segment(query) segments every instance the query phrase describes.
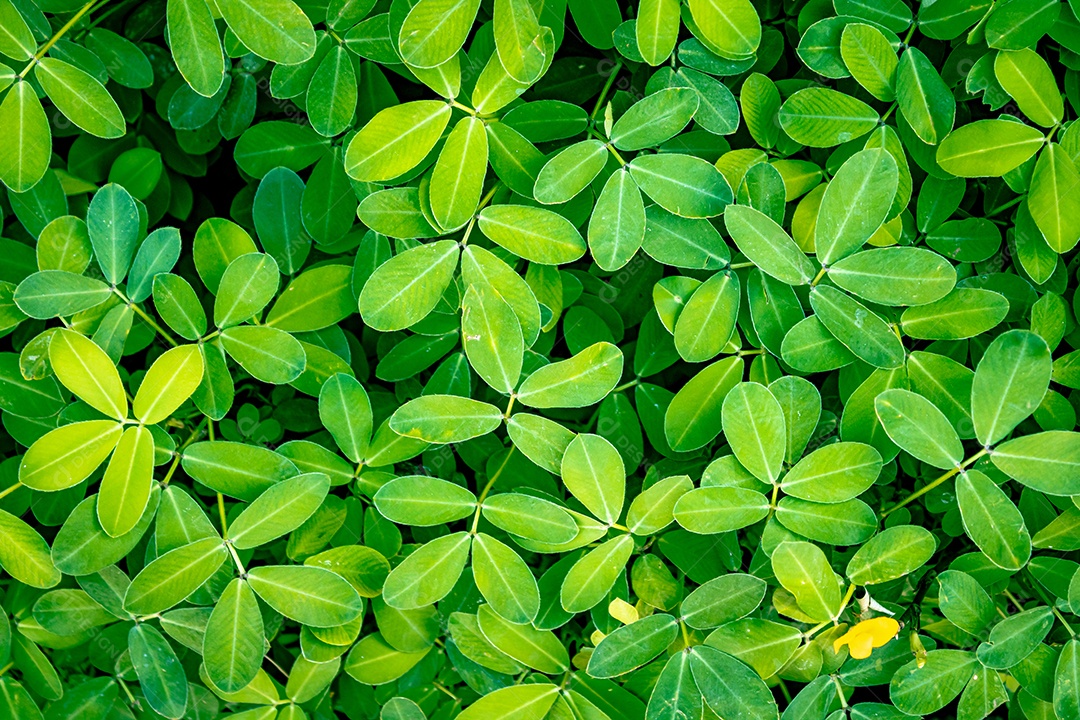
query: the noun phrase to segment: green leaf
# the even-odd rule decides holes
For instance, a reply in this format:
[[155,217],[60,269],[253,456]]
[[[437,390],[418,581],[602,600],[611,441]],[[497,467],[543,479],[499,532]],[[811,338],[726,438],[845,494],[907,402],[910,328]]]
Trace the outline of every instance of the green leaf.
[[727,181],[716,167],[698,157],[674,153],[637,155],[628,165],[632,178],[647,196],[670,213],[687,218],[708,218],[721,214],[733,199],[733,193]]
[[229,554],[220,538],[210,537],[179,547],[160,556],[144,567],[133,580],[124,598],[124,609],[136,614],[150,614],[164,611],[180,603],[193,593],[216,572]]
[[710,360],[722,351],[734,333],[740,303],[739,282],[737,276],[728,270],[714,275],[696,288],[679,314],[674,330],[675,344],[680,356],[688,362],[702,362]]
[[788,285],[808,285],[814,276],[814,266],[782,227],[762,212],[747,206],[737,205],[728,208],[725,214],[725,225],[739,249],[744,254],[762,271]]
[[895,247],[866,250],[850,255],[832,265],[827,275],[839,287],[870,302],[892,306],[928,304],[943,299],[956,285],[956,271],[944,257],[924,249],[911,247]]
[[731,573],[708,581],[697,588],[684,599],[681,606],[682,619],[689,626],[698,629],[709,629],[727,624],[747,615],[759,606],[765,595],[767,587],[764,581],[751,575],[739,573]]
[[1064,111],[1064,107],[1057,83],[1049,66],[1036,52],[1029,48],[1025,48],[1018,50],[1008,50],[997,53],[994,58],[994,74],[1001,86],[1016,102],[1020,110],[1034,122],[1044,127],[1052,127],[1060,122]]
[[588,242],[591,253],[598,266],[607,271],[615,271],[628,264],[641,245],[646,233],[646,211],[639,189],[627,171],[619,170],[610,176],[597,200],[588,228]]
[[566,448],[574,437],[573,433],[557,423],[541,416],[527,413],[515,413],[507,422],[507,433],[516,448],[537,465],[553,473],[559,473]]
[[1074,495],[1073,490],[1080,487],[1080,433],[1061,431],[1049,431],[1015,438],[996,447],[991,454],[991,459],[996,467],[1023,484],[1048,494],[1057,495]]
[[416,526],[433,526],[464,518],[473,514],[476,507],[477,497],[469,490],[446,480],[418,475],[397,477],[382,486],[373,498],[377,508],[382,515],[393,522]]
[[751,720],[767,720],[778,717],[778,710],[771,691],[754,671],[746,665],[733,657],[707,645],[700,645],[691,650],[690,661],[694,679],[707,705],[720,717],[736,717]]
[[485,208],[479,215],[479,229],[490,239],[512,253],[529,261],[546,265],[557,265],[572,262],[585,254],[586,244],[577,229],[564,217],[546,209],[519,205],[495,205]]
[[399,434],[419,439],[429,443],[442,444],[463,442],[490,433],[501,425],[503,418],[502,411],[490,404],[454,395],[427,395],[412,400],[398,408],[390,418],[390,428]]
[[1080,676],[1080,642],[1072,638],[1063,648],[1056,667],[1053,699],[1055,712],[1060,716],[1066,717],[1080,711],[1080,685],[1077,680]]
[[259,314],[277,292],[279,280],[278,265],[270,255],[259,253],[250,253],[241,256],[230,262],[221,277],[217,295],[214,305],[214,321],[217,326],[223,329],[236,325]]
[[566,488],[596,517],[610,525],[616,522],[621,514],[624,502],[626,472],[621,455],[609,441],[598,435],[583,433],[576,436],[567,447],[561,463],[561,474]]
[[457,243],[445,240],[415,247],[398,254],[378,267],[365,284],[359,298],[359,311],[366,324],[383,333],[408,328],[423,319],[434,309],[446,288],[452,281],[460,253]]
[[217,492],[249,502],[254,500],[265,490],[276,483],[298,474],[297,468],[290,460],[267,448],[235,442],[214,441],[193,443],[183,453],[182,467],[187,474]]
[[118,138],[126,133],[125,119],[115,101],[103,85],[93,76],[73,65],[58,59],[46,57],[40,59],[35,66],[35,76],[48,96],[64,116],[78,127],[93,135],[104,138]]
[[956,102],[951,91],[925,54],[916,48],[908,47],[901,56],[896,74],[896,88],[897,104],[906,121],[922,141],[929,145],[936,145],[949,134],[953,127]]
[[888,369],[901,367],[904,362],[904,347],[900,339],[880,316],[846,294],[830,286],[817,285],[813,288],[810,295],[811,305],[823,325],[834,336],[858,358],[876,367]]
[[69,390],[89,405],[112,418],[123,422],[127,416],[127,400],[121,379],[115,367],[103,350],[90,340],[73,331],[62,329],[54,333],[49,345],[50,362],[58,380]]
[[95,194],[87,211],[87,227],[95,255],[106,279],[113,284],[120,283],[130,268],[139,239],[140,229],[139,211],[133,198],[124,188],[111,182]]
[[500,62],[509,76],[518,82],[529,84],[537,81],[549,63],[541,37],[541,27],[531,4],[524,0],[499,0],[493,11],[495,45]]
[[741,380],[744,369],[742,361],[735,356],[715,362],[703,369],[683,386],[670,401],[664,415],[664,434],[672,449],[680,452],[694,450],[704,446],[716,437],[721,429],[723,404],[728,394]]
[[102,281],[62,270],[46,270],[28,275],[17,287],[13,296],[14,303],[23,312],[32,318],[45,319],[70,315],[99,306],[113,296],[110,287]]
[[243,689],[255,679],[262,662],[265,642],[263,621],[255,594],[245,580],[237,578],[230,582],[215,605],[207,623],[202,650],[204,666],[207,674],[214,686],[226,692],[236,692]]
[[627,109],[611,129],[610,137],[613,145],[622,151],[634,151],[658,145],[679,133],[693,118],[699,107],[699,97],[696,89],[674,87],[662,89],[646,96]]
[[253,3],[246,0],[220,0],[218,7],[229,28],[246,47],[259,56],[273,62],[288,65],[304,62],[312,56],[315,50],[316,38],[311,22],[300,7],[290,0],[269,0]]
[[1027,206],[1034,221],[1046,243],[1058,254],[1071,250],[1080,238],[1076,225],[1080,215],[1080,174],[1070,156],[1060,145],[1052,143],[1040,155],[1033,172]]
[[658,613],[619,628],[602,639],[590,656],[587,669],[589,675],[596,678],[611,678],[631,672],[656,657],[674,641],[679,632],[677,620],[669,614]]
[[702,716],[703,708],[702,698],[691,673],[691,655],[687,652],[678,652],[667,659],[658,677],[646,709],[646,720],[676,720],[683,717],[694,718]]
[[857,585],[881,584],[903,576],[919,568],[932,557],[937,546],[937,542],[932,534],[924,528],[912,525],[895,525],[884,530],[872,538],[858,550],[848,563],[846,573],[849,579]]
[[569,146],[555,155],[541,167],[536,177],[532,194],[537,201],[545,205],[560,204],[569,201],[585,189],[602,171],[608,158],[608,148],[601,142],[595,139],[587,139]]
[[370,443],[373,425],[372,409],[367,393],[361,384],[349,374],[336,374],[323,383],[319,397],[319,416],[324,426],[328,429],[338,446],[353,463],[362,462]]
[[156,424],[170,417],[191,395],[201,382],[204,368],[202,355],[197,345],[186,345],[170,349],[157,358],[148,370],[132,403],[132,412],[145,425]]
[[728,393],[723,402],[722,419],[725,435],[734,453],[744,467],[762,482],[775,483],[782,469],[786,436],[785,418],[778,402],[766,387],[757,383],[749,382],[737,385]]
[[468,560],[471,537],[467,532],[458,532],[435,539],[415,550],[390,572],[383,589],[383,597],[387,604],[398,609],[407,610],[432,604],[442,599],[452,590]]
[[973,337],[995,327],[1004,320],[1009,311],[1009,302],[1004,296],[991,290],[964,287],[955,289],[942,299],[929,304],[906,309],[901,317],[901,327],[905,334],[913,338],[936,340],[951,340]]
[[1032,653],[1047,635],[1055,622],[1053,611],[1049,607],[1043,606],[1034,608],[1012,615],[995,625],[984,643],[980,643],[976,653],[980,661],[989,668],[1000,669],[1011,668]]
[[801,610],[816,621],[833,619],[840,610],[840,589],[838,581],[823,552],[815,545],[805,542],[784,541],[772,553],[772,568],[780,584],[794,596]]
[[47,118],[40,101],[29,83],[21,80],[11,88],[0,105],[0,124],[9,129],[10,135],[0,148],[0,181],[15,192],[24,192],[35,186],[48,170],[52,147],[52,140]]
[[[424,100],[389,107],[376,114],[350,141],[345,154],[345,169],[349,176],[361,182],[384,182],[410,171],[427,156],[441,136],[450,119],[451,108],[443,102]],[[443,0],[423,0],[428,3]]]
[[131,531],[138,523],[149,502],[153,481],[154,441],[152,433],[144,426],[128,427],[121,436],[103,476],[98,496],[97,516],[103,530],[112,537],[119,537]]
[[950,469],[959,466],[964,458],[964,450],[959,437],[946,416],[932,402],[921,395],[901,388],[894,388],[879,394],[875,399],[875,411],[885,431],[893,442],[918,459],[940,469]]
[[599,604],[609,593],[621,574],[625,572],[625,566],[634,548],[634,543],[630,535],[625,534],[602,543],[592,550],[574,564],[563,581],[560,592],[560,600],[563,608],[567,611],[573,613],[585,611]]
[[176,720],[184,716],[187,709],[189,686],[182,665],[166,639],[151,625],[143,623],[132,626],[128,634],[128,646],[132,663],[147,702],[152,709],[163,716]]
[[485,533],[478,533],[472,544],[473,572],[477,587],[491,609],[510,622],[520,624],[530,623],[535,619],[540,607],[540,594],[531,570],[514,550]]
[[679,35],[680,19],[680,4],[674,0],[644,0],[639,4],[637,18],[635,24],[635,39],[640,53],[645,62],[654,67],[663,63],[672,53]]
[[362,614],[363,600],[346,580],[335,573],[320,567],[310,566],[278,566],[268,565],[251,569],[248,573],[248,582],[257,595],[277,612],[304,625],[315,627],[335,627],[353,621]]
[[1052,371],[1050,353],[1045,341],[1034,333],[1016,330],[1004,333],[996,338],[986,350],[977,367],[973,382],[971,406],[976,435],[984,446],[993,445],[1005,437],[1038,407],[1048,387]]
[[956,483],[957,500],[966,533],[994,564],[1007,570],[1016,571],[1026,565],[1031,553],[1031,540],[1020,512],[1006,494],[984,474],[976,470],[970,470],[960,474]]
[[[878,478],[882,465],[882,458],[876,449],[866,444],[853,442],[838,442],[819,448],[800,460],[783,478],[780,486],[785,494],[804,500],[821,503],[841,503],[856,497],[871,487]],[[895,390],[886,392],[901,392]]]
[[845,66],[855,80],[872,95],[879,100],[889,102],[896,98],[896,74],[898,63],[897,55],[886,36],[874,25],[853,22],[845,25],[841,37],[840,52]]
[[523,380],[518,391],[518,400],[526,406],[536,408],[569,407],[585,407],[599,402],[616,386],[622,374],[623,358],[621,351],[611,343],[599,342],[588,347],[566,360],[554,362],[539,368]]
[[633,533],[640,536],[655,534],[667,527],[674,519],[674,509],[679,499],[694,488],[688,476],[678,475],[662,479],[647,487],[634,499],[627,512],[626,523],[629,530]]
[[332,137],[344,132],[352,122],[357,104],[357,82],[352,61],[344,46],[336,46],[323,58],[311,79],[308,94],[308,117],[312,126],[320,135]]
[[812,147],[831,147],[861,137],[878,125],[879,115],[863,102],[843,93],[824,88],[806,88],[793,93],[779,109],[779,122],[784,132],[798,143]]
[[303,346],[294,338],[286,332],[266,326],[236,326],[224,330],[221,335],[222,344],[226,352],[249,373],[255,378],[263,382],[274,384],[285,384],[297,379],[306,368],[306,356]]
[[508,720],[512,718],[520,720],[540,720],[546,716],[558,696],[558,688],[554,685],[542,683],[503,687],[482,697],[458,715],[459,720]]
[[408,13],[396,39],[402,59],[410,65],[422,68],[432,68],[441,65],[455,55],[462,46],[473,23],[479,6],[478,0],[419,0]]
[[205,0],[168,0],[166,13],[171,53],[178,70],[194,91],[205,97],[211,97],[216,94],[224,80],[224,58],[221,42],[209,7]]
[[450,230],[463,226],[472,219],[480,200],[488,157],[488,139],[482,122],[475,118],[462,118],[448,137],[433,171],[430,193],[431,211],[438,227]]
[[229,525],[229,539],[233,546],[241,550],[258,547],[286,534],[301,526],[320,507],[330,487],[329,477],[323,473],[313,472],[292,477],[272,486],[265,491]]
[[350,281],[352,268],[341,264],[329,264],[313,268],[302,273],[288,285],[271,308],[266,319],[266,324],[288,332],[308,332],[320,330],[334,325],[352,314],[356,307]]
[[898,175],[896,161],[885,148],[876,148],[858,152],[845,161],[829,184],[822,198],[815,231],[815,248],[822,265],[829,266],[856,251],[877,231],[888,215],[897,189]]
[[566,649],[554,633],[546,630],[539,630],[529,624],[517,624],[509,622],[485,604],[479,606],[477,615],[479,628],[485,638],[496,648],[521,664],[549,675],[555,675],[566,671],[571,663]]
[[1044,144],[1045,138],[1039,130],[1018,122],[996,119],[992,120],[981,120],[959,127],[942,140],[936,153],[936,160],[943,170],[961,177],[1000,177],[1020,166],[1035,154]]
[[753,524],[767,516],[769,509],[768,499],[759,491],[736,487],[703,487],[686,493],[676,502],[673,512],[675,520],[683,527],[692,532],[700,534],[717,534],[739,529]]
[[58,584],[62,577],[52,560],[49,546],[39,533],[25,522],[8,512],[0,510],[0,566],[17,581],[35,588],[49,588]]
[[993,603],[986,591],[972,576],[957,570],[949,570],[938,575],[937,579],[940,585],[939,598],[941,612],[949,621],[971,634],[980,634],[997,617]]
[[934,713],[944,707],[959,694],[976,670],[978,663],[973,653],[956,650],[934,650],[927,653],[924,659],[913,660],[897,670],[890,683],[890,698],[899,710],[911,715],[920,715]]
[[524,354],[524,341],[521,324],[510,305],[489,285],[478,282],[468,286],[462,305],[462,343],[471,367],[491,388],[505,395],[512,394],[521,375]]
[[554,503],[531,495],[516,493],[501,493],[487,498],[483,504],[482,510],[484,518],[497,527],[513,535],[541,542],[557,544],[572,541],[578,533],[577,525],[570,514]]
[[712,51],[727,59],[742,59],[756,52],[761,41],[762,35],[761,23],[757,11],[751,3],[741,0],[734,2],[720,2],[716,0],[693,0],[689,5],[690,12],[700,38]]

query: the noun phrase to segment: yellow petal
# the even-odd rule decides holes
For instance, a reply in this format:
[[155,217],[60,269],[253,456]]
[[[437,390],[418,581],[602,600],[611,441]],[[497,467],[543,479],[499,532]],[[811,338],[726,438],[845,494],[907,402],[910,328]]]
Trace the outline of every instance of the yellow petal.
[[869,634],[863,633],[856,638],[849,642],[849,649],[851,657],[855,659],[865,659],[870,656],[873,648],[873,638]]

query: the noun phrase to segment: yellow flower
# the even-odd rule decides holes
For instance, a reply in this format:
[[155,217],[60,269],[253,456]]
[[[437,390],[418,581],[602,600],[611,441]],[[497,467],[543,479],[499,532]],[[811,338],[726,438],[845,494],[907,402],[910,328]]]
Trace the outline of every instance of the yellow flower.
[[834,641],[834,652],[838,652],[843,645],[848,645],[851,657],[857,659],[864,659],[870,656],[872,649],[884,646],[898,634],[900,627],[899,623],[891,617],[880,616],[860,622]]

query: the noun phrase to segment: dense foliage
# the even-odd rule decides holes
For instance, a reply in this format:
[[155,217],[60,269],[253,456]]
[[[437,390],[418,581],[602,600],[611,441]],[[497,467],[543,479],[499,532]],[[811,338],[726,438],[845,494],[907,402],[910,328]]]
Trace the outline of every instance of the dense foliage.
[[0,719],[495,720],[894,720],[912,717],[1080,720],[1080,332],[1076,276],[1080,257],[1080,1],[1038,0],[532,0],[0,0],[0,331],[0,567]]

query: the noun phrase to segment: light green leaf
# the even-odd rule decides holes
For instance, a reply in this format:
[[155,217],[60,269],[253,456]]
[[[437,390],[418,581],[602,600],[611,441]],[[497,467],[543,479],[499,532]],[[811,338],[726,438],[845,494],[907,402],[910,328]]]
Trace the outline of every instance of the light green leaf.
[[118,106],[104,86],[93,76],[73,65],[51,57],[46,57],[39,60],[34,70],[35,76],[48,96],[62,113],[73,123],[90,134],[104,138],[119,138],[126,132],[126,122]]
[[596,517],[610,525],[616,522],[621,514],[624,501],[626,472],[621,455],[609,441],[598,435],[583,433],[576,436],[567,447],[561,463],[561,474],[566,488]]
[[[361,182],[382,182],[390,180],[411,170],[425,158],[439,140],[451,116],[451,108],[443,102],[426,100],[395,105],[380,111],[351,139],[345,153],[345,169],[349,176]],[[423,0],[429,3],[443,0]]]
[[382,332],[390,332],[410,327],[424,318],[435,308],[445,289],[452,280],[457,267],[460,250],[454,241],[444,240],[415,247],[395,256],[378,267],[365,284],[359,298],[359,310],[366,324]]
[[227,24],[244,46],[259,56],[276,63],[287,65],[302,63],[312,57],[315,51],[316,39],[311,22],[300,7],[290,0],[260,0],[256,3],[249,0],[217,0],[219,9]]
[[984,446],[993,445],[1005,437],[1040,404],[1049,384],[1052,368],[1049,349],[1042,338],[1031,332],[1017,330],[1004,333],[996,338],[985,351],[976,369],[972,389],[972,414],[976,435]]
[[502,423],[503,413],[494,405],[454,395],[426,395],[410,401],[398,408],[390,418],[390,428],[399,434],[423,440],[428,443],[443,444],[462,442],[493,432]]
[[363,601],[351,584],[335,573],[320,567],[312,566],[268,566],[255,567],[248,572],[248,582],[257,595],[277,612],[304,625],[315,627],[335,627],[351,622],[360,616],[363,610]]

